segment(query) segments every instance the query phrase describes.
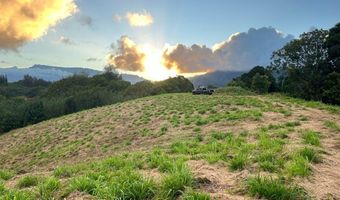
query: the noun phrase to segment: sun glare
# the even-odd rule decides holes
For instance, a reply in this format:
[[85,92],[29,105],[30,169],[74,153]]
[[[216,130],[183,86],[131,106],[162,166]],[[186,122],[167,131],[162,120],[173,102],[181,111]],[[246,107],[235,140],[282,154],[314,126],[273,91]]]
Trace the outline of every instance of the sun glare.
[[162,60],[162,51],[154,48],[149,45],[144,45],[143,47],[142,45],[142,50],[145,55],[145,57],[143,61],[144,69],[144,74],[145,78],[150,79],[148,80],[158,81],[166,79],[170,77],[174,77],[178,74],[177,73],[175,69],[169,69],[164,66]]

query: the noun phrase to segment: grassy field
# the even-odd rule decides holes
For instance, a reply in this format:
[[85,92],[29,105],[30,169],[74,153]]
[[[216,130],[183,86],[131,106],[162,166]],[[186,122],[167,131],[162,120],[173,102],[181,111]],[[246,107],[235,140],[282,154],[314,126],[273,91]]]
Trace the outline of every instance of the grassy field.
[[139,99],[109,106],[89,110],[54,119],[24,128],[12,131],[0,137],[0,199],[171,199],[197,200],[220,199],[340,199],[340,175],[340,108],[315,102],[308,102],[279,95],[260,96],[235,88],[220,89],[213,96],[202,96],[187,94],[167,94]]

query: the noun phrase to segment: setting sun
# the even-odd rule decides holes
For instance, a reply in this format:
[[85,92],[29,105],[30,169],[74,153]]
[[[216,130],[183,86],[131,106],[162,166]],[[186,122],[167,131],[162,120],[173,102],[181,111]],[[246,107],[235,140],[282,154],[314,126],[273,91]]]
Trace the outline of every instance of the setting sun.
[[163,80],[172,77],[176,76],[178,74],[175,69],[170,69],[166,68],[163,64],[162,51],[154,48],[149,45],[143,45],[141,49],[145,56],[143,60],[144,70],[144,76],[148,79],[155,81]]

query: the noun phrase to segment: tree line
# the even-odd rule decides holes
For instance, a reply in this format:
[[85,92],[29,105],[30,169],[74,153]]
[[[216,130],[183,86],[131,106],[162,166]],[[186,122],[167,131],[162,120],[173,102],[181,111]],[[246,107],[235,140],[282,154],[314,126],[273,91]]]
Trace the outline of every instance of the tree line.
[[239,86],[250,89],[258,93],[277,92],[281,92],[291,96],[311,100],[320,101],[327,103],[340,105],[340,23],[339,23],[329,30],[318,29],[305,33],[301,34],[299,38],[291,41],[279,50],[273,52],[270,65],[265,67],[261,66],[257,66],[248,72],[234,79],[228,85]]
[[54,82],[50,82],[32,77],[28,75],[24,76],[23,80],[12,83],[8,83],[6,76],[0,76],[0,134],[16,128],[22,127],[49,119],[91,108],[115,103],[146,96],[175,92],[190,92],[193,88],[192,82],[181,76],[158,82],[143,81],[133,85],[126,81],[124,81],[120,75],[111,71],[105,73],[91,77],[83,75],[76,75]]

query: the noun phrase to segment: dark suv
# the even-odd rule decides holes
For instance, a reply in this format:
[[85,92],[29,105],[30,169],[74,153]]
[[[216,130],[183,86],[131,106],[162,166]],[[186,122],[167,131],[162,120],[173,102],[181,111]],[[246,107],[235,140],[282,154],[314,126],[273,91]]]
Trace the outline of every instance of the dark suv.
[[214,91],[214,90],[206,88],[208,87],[201,86],[192,91],[192,94],[195,95],[204,94],[208,95],[212,95]]

